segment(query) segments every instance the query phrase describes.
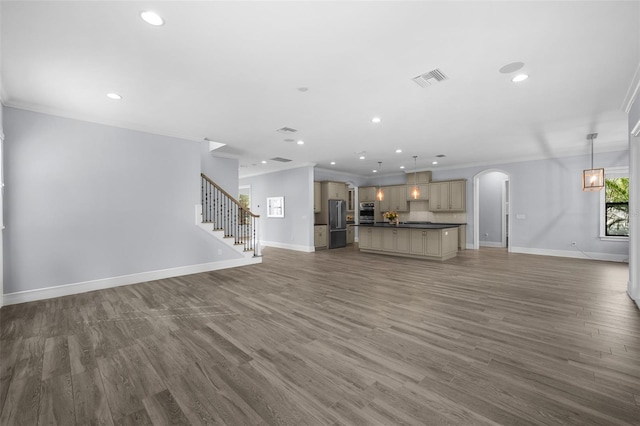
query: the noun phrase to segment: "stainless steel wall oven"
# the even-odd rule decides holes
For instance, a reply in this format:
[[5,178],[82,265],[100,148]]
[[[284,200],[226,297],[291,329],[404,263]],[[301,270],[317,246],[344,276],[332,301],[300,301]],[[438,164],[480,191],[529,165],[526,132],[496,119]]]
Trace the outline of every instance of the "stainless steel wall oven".
[[371,224],[375,223],[375,203],[371,202],[364,202],[359,204],[359,224]]

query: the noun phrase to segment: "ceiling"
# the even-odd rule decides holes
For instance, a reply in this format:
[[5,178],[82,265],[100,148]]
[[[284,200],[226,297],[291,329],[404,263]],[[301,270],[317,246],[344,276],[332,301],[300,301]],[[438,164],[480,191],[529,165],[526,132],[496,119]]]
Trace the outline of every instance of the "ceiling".
[[[227,145],[218,152],[239,158],[241,177],[309,163],[325,168],[369,177],[382,161],[382,174],[399,172],[402,165],[414,171],[413,155],[417,155],[417,170],[455,167],[590,153],[586,135],[597,131],[596,152],[626,149],[628,132],[624,104],[640,62],[640,10],[638,1],[509,2],[505,1],[437,2],[433,1],[189,2],[1,1],[1,73],[4,105],[199,141],[207,138]],[[416,76],[438,68],[449,78],[424,89],[411,80]],[[155,10],[166,22],[157,28],[140,20],[141,11]],[[525,64],[519,72],[500,73],[500,67],[519,61]],[[512,83],[511,78],[521,71],[531,76],[522,83]],[[298,130],[289,136],[275,131],[285,126]],[[121,101],[106,98],[109,91],[122,95]],[[268,161],[275,156],[293,160],[289,163]],[[431,164],[437,154],[445,154],[437,166]]]

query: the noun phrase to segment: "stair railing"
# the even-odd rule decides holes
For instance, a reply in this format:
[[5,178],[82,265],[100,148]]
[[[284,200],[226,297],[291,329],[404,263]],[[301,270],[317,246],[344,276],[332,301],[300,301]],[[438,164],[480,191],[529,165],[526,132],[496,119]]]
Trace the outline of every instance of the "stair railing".
[[246,208],[237,200],[220,187],[208,177],[201,172],[201,184],[202,218],[203,223],[212,223],[214,230],[223,230],[225,238],[234,238],[234,244],[239,245],[243,245],[243,251],[248,252],[253,250],[254,256],[260,256],[258,225],[260,216],[253,213]]

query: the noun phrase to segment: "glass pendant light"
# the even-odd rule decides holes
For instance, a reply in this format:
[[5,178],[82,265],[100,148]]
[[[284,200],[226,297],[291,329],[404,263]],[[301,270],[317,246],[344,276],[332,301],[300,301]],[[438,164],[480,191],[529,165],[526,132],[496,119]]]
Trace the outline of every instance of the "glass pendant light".
[[419,199],[420,195],[420,193],[419,189],[417,185],[417,165],[416,167],[417,156],[415,155],[413,156],[414,162],[414,185],[411,191],[411,197],[415,200]]
[[597,133],[587,134],[587,140],[591,140],[591,169],[583,170],[582,179],[582,191],[599,191],[603,189],[605,184],[604,179],[604,168],[594,169],[593,164],[593,141],[598,135]]
[[[379,201],[383,201],[384,199],[384,193],[381,186],[379,184],[378,187],[376,194],[376,199]],[[379,174],[381,171],[381,166],[382,162],[378,162],[379,165],[378,170]],[[378,184],[380,180],[381,179],[378,179]]]

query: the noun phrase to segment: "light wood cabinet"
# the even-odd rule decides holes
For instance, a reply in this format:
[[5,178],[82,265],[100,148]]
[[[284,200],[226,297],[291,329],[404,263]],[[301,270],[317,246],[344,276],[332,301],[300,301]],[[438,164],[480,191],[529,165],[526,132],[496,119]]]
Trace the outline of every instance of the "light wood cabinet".
[[[425,183],[418,183],[417,185],[409,184],[406,187],[407,201],[424,201],[429,200],[429,184]],[[417,199],[412,198],[412,191],[414,186],[417,186],[419,191],[419,195]]]
[[410,229],[397,229],[396,236],[397,234],[396,245],[396,251],[400,253],[409,253],[410,249]]
[[322,201],[321,190],[321,186],[320,182],[314,182],[314,213],[320,213],[322,210],[322,206],[321,199]]
[[397,229],[392,229],[380,230],[382,235],[382,250],[384,251],[402,253],[409,253],[409,235],[410,229],[405,229],[399,228]]
[[458,251],[458,227],[431,229],[416,229],[390,226],[392,227],[377,227],[373,228],[365,227],[360,227],[360,241],[359,248],[366,252],[378,252],[382,254],[440,260],[445,260],[456,256]]
[[323,182],[326,186],[327,199],[334,199],[347,200],[347,185],[343,182]]
[[358,201],[359,203],[364,202],[375,202],[376,200],[376,187],[359,187],[358,190]]
[[383,242],[383,230],[381,229],[372,228],[371,231],[371,249],[374,250],[383,250],[384,245]]
[[314,225],[314,244],[315,248],[327,248],[327,225]]
[[347,244],[353,244],[355,240],[355,226],[353,225],[347,225]]
[[433,182],[429,184],[429,207],[430,211],[439,212],[465,211],[466,207],[466,180],[455,180],[453,181]]
[[371,248],[372,238],[372,233],[373,229],[372,228],[360,227],[358,231],[359,235],[359,240],[358,247],[361,249],[369,249]]
[[394,210],[400,212],[408,210],[407,195],[407,190],[406,185],[398,185],[389,187],[390,191],[390,204],[389,206],[390,210]]
[[407,192],[407,185],[396,185],[394,186],[388,186],[382,187],[384,194],[384,199],[378,202],[378,212],[382,213],[393,210],[400,212],[408,211]]

